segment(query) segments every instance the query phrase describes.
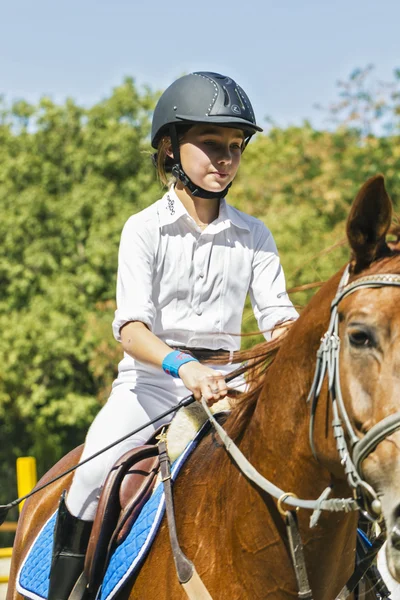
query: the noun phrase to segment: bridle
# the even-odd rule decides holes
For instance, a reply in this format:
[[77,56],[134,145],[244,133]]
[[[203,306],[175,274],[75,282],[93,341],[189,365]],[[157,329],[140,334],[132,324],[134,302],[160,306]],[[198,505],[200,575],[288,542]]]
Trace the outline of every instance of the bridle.
[[328,389],[332,404],[333,419],[332,424],[337,449],[350,487],[353,491],[353,498],[328,498],[332,488],[325,489],[317,500],[308,500],[300,499],[290,492],[285,492],[257,472],[214,417],[203,398],[202,405],[227,450],[243,474],[260,488],[282,502],[293,508],[305,508],[313,511],[309,527],[316,526],[322,510],[332,512],[360,510],[371,521],[380,520],[382,510],[380,501],[376,492],[362,477],[362,463],[375,449],[378,444],[400,428],[400,412],[393,413],[376,424],[361,439],[356,435],[345,407],[341,391],[339,362],[340,342],[338,331],[338,305],[347,296],[362,288],[400,287],[400,275],[394,274],[371,275],[362,277],[348,284],[350,267],[346,267],[331,305],[331,312],[328,330],[322,338],[317,354],[316,369],[307,402],[311,402],[311,413],[309,434],[311,450],[318,461],[313,434],[316,408],[325,377],[328,376]]
[[[340,281],[335,297],[332,302],[329,326],[321,341],[317,354],[316,369],[307,402],[311,402],[311,413],[309,433],[310,445],[315,458],[318,459],[314,441],[314,426],[316,409],[324,380],[328,376],[328,390],[332,405],[333,418],[332,422],[333,432],[341,463],[344,469],[348,484],[353,491],[353,498],[328,498],[332,488],[326,488],[317,500],[306,500],[297,498],[293,493],[285,492],[261,475],[250,463],[210,412],[206,402],[203,398],[202,405],[225,447],[243,475],[258,487],[278,500],[278,510],[285,516],[291,556],[298,586],[298,597],[307,600],[312,600],[313,595],[309,585],[301,540],[295,515],[293,508],[305,508],[313,511],[310,522],[310,527],[316,526],[322,511],[349,511],[360,510],[367,519],[373,522],[379,521],[382,517],[382,507],[378,495],[371,485],[363,478],[362,463],[376,448],[385,439],[400,429],[400,411],[389,415],[373,426],[363,437],[359,438],[353,428],[343,400],[340,382],[340,367],[339,363],[340,347],[338,306],[344,298],[363,288],[400,287],[400,274],[367,275],[349,283],[349,266],[347,266]],[[338,595],[336,600],[347,599],[352,590],[349,586],[350,581],[355,586],[363,575],[363,571],[357,568],[353,575]],[[382,542],[377,538],[368,557],[370,565]],[[290,505],[291,510],[283,511],[282,504]],[[367,556],[363,559],[367,562]]]
[[343,274],[335,297],[331,304],[331,315],[328,329],[322,339],[317,355],[317,363],[313,382],[308,399],[311,403],[310,436],[310,443],[314,456],[317,458],[313,435],[316,408],[324,379],[328,375],[328,388],[332,406],[333,418],[332,424],[337,448],[349,485],[362,512],[369,520],[375,521],[381,517],[381,503],[374,489],[363,479],[362,468],[362,463],[376,448],[381,442],[400,428],[400,412],[393,413],[376,424],[361,439],[357,436],[352,426],[343,400],[340,382],[340,367],[339,363],[340,347],[340,339],[338,333],[338,306],[344,298],[363,288],[400,287],[400,275],[394,274],[370,275],[362,277],[348,284],[349,268],[347,267]]

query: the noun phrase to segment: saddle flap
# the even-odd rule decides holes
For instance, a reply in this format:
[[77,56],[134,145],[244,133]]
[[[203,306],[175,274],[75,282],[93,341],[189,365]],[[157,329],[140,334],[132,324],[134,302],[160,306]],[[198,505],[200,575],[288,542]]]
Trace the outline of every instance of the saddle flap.
[[117,535],[116,540],[117,544],[122,543],[128,533],[142,508],[149,498],[154,487],[159,469],[159,458],[158,453],[156,455],[142,460],[135,464],[128,472],[124,478],[120,490],[120,502],[122,510],[116,531]]
[[[142,490],[146,474],[146,465],[152,470],[152,463],[151,458],[158,458],[158,448],[153,445],[146,445],[131,450],[122,456],[114,466],[109,474],[103,487],[86,555],[85,566],[89,589],[93,591],[100,584],[106,564],[110,541],[117,526],[121,512],[120,489],[124,479],[130,471],[129,480],[133,476],[132,482],[123,487],[127,487],[134,493],[135,488],[133,483],[134,479],[139,487],[139,493],[142,497]],[[122,494],[124,501],[124,506],[129,503],[126,495]],[[138,472],[134,466],[138,462],[142,465]]]

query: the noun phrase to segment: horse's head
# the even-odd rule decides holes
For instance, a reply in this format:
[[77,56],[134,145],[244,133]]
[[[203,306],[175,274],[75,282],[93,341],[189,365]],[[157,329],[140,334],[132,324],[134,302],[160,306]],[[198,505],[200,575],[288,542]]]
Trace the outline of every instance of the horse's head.
[[347,222],[347,233],[352,255],[349,271],[350,279],[342,293],[337,295],[337,319],[340,344],[340,378],[334,394],[343,396],[343,405],[348,414],[350,427],[346,427],[350,453],[361,476],[373,489],[377,495],[369,494],[368,489],[363,490],[378,514],[381,506],[388,533],[387,553],[389,566],[393,576],[400,582],[400,255],[395,244],[387,244],[386,237],[391,224],[392,206],[381,175],[366,182],[355,199]]

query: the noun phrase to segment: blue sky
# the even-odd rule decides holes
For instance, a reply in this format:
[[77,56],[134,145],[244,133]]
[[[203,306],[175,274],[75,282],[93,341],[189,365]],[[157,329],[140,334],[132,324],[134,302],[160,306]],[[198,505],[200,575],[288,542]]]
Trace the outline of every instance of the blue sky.
[[227,74],[237,80],[251,97],[260,124],[268,114],[282,127],[309,117],[315,126],[322,126],[324,115],[312,107],[317,103],[327,105],[337,99],[337,80],[346,78],[354,68],[374,63],[376,79],[392,80],[393,69],[400,66],[400,2],[393,0],[319,0],[223,0],[145,0],[0,0],[0,92],[9,100],[20,98],[33,102],[43,95],[49,95],[59,103],[69,96],[88,106],[108,95],[113,87],[121,83],[125,75],[132,75],[138,84],[148,84],[155,89],[163,89],[181,74],[195,70],[211,70]]

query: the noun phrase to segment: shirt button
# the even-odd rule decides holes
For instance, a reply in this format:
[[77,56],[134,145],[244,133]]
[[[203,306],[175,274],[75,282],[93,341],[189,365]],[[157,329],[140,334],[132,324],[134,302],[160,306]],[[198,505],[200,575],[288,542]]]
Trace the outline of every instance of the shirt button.
[[200,316],[202,313],[202,309],[199,307],[198,306],[195,310],[196,314]]
[[199,277],[202,278],[204,278],[204,273],[200,272],[202,273],[199,273]]

